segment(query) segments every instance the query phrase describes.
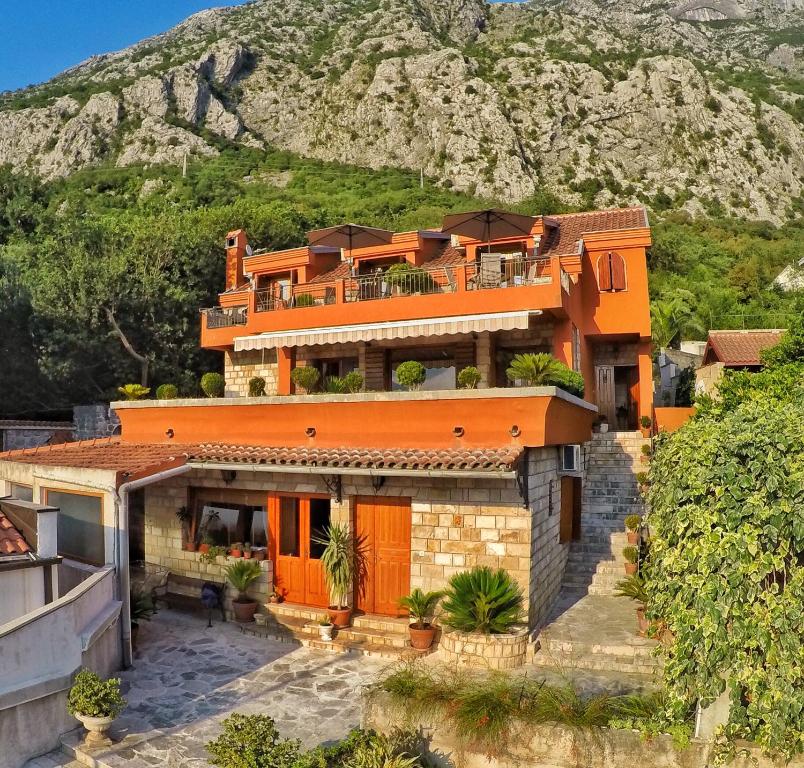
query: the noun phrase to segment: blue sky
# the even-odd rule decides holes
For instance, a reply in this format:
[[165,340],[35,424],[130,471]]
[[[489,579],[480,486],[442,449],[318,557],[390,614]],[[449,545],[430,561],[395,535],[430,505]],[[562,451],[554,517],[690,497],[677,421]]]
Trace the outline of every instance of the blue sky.
[[129,0],[0,0],[0,27],[3,33],[0,45],[0,91],[9,90],[44,81],[94,54],[118,50],[143,38],[166,30],[196,11],[216,6],[241,4],[243,0]]

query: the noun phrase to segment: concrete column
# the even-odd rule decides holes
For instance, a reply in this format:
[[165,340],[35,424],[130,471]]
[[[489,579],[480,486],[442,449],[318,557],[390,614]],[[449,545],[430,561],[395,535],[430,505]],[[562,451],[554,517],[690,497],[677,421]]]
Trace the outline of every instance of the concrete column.
[[282,347],[277,349],[278,371],[277,393],[280,395],[287,395],[292,394],[292,383],[290,374],[296,363],[296,353],[295,348]]
[[494,348],[492,341],[490,332],[481,332],[478,336],[476,343],[476,365],[482,378],[477,388],[487,388],[494,387],[495,383]]
[[638,348],[639,398],[639,417],[646,416],[652,418],[653,408],[653,372],[651,348],[651,340],[639,341]]
[[43,558],[57,557],[57,520],[58,512],[57,508],[51,507],[42,507],[37,512],[37,554]]

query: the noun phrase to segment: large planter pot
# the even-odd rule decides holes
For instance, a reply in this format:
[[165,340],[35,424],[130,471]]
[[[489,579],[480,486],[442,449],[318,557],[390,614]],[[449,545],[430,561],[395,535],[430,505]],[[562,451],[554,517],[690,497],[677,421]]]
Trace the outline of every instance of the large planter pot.
[[639,543],[640,535],[638,531],[627,531],[627,543],[630,545],[636,545]]
[[512,669],[522,666],[526,660],[529,631],[527,627],[521,627],[506,634],[497,634],[467,633],[456,631],[443,631],[439,644],[439,652],[443,655],[445,664],[454,664],[459,667],[476,667],[493,670],[503,670]]
[[640,636],[645,636],[649,627],[649,623],[646,617],[645,612],[646,611],[645,606],[638,606],[636,610],[638,626],[638,631]]
[[87,734],[84,741],[84,745],[88,747],[98,747],[107,746],[112,743],[107,733],[114,720],[112,716],[102,717],[95,717],[76,713],[75,716],[82,724],[86,730]]
[[409,624],[410,643],[413,648],[419,650],[426,650],[430,648],[435,640],[436,628],[428,623],[421,627],[416,624]]
[[238,549],[231,549],[229,553],[230,556],[234,558],[241,558],[243,553],[242,554],[242,550]]
[[638,571],[638,566],[636,563],[632,563],[626,562],[624,565],[626,575],[636,575]]
[[338,608],[330,606],[328,609],[328,613],[331,623],[337,628],[344,628],[349,627],[351,615],[351,608]]
[[245,623],[253,622],[257,608],[257,602],[255,601],[240,602],[236,600],[233,603],[233,610],[236,622]]
[[197,550],[200,554],[204,554],[208,553],[210,546],[211,545],[203,543],[199,545]]
[[197,548],[195,543],[193,542],[189,542],[184,544],[184,550],[190,552],[195,552]]

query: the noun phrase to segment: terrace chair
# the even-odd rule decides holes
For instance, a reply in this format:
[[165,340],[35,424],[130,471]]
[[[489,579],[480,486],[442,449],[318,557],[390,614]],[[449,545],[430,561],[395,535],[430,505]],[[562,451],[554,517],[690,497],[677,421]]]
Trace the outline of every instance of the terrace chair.
[[444,271],[449,287],[449,292],[453,292],[453,293],[457,291],[457,281],[453,268],[448,266],[444,266]]
[[501,254],[485,254],[481,257],[479,277],[479,286],[482,288],[493,288],[500,287],[501,283],[501,262],[502,264]]

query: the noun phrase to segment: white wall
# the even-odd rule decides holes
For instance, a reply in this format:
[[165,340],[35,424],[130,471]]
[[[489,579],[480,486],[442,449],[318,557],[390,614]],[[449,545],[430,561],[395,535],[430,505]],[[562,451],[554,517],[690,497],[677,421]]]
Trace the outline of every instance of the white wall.
[[44,572],[42,567],[25,567],[13,570],[0,571],[0,594],[2,598],[0,602],[0,631],[4,624],[39,608],[45,604],[44,583]]

